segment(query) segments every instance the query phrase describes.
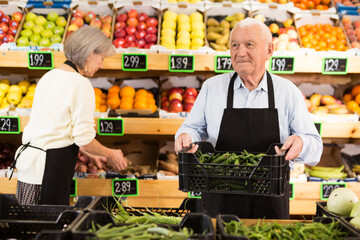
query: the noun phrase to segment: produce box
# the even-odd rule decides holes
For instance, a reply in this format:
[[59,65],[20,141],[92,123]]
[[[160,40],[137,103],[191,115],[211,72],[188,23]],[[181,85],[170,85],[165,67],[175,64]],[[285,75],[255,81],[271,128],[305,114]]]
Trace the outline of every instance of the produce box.
[[[213,226],[211,222],[211,218],[205,214],[197,213],[190,213],[184,217],[180,224],[181,225],[164,225],[162,226],[171,230],[178,230],[184,228],[189,228],[193,229],[193,233],[190,238],[193,239],[214,239],[215,236]],[[88,239],[88,237],[95,237],[94,233],[90,233],[88,230],[92,228],[93,224],[103,226],[110,223],[110,226],[124,226],[124,224],[116,224],[111,216],[108,212],[104,211],[92,211],[85,214],[85,215],[71,230],[73,234],[73,240],[82,239]]]
[[36,234],[45,229],[55,229],[59,230],[64,229],[69,225],[80,219],[83,214],[83,211],[95,198],[86,196],[80,197],[75,206],[47,205],[19,205],[15,195],[9,194],[0,194],[0,227],[1,237],[9,238],[32,239],[34,238]]
[[350,44],[351,48],[355,48],[360,49],[360,16],[356,15],[344,15],[342,16],[341,25],[345,31],[346,36],[348,41]]
[[71,5],[71,0],[54,0],[50,1],[38,0],[28,0],[27,3],[27,7],[44,8],[61,8],[65,6],[65,7],[69,7],[70,3]]
[[[273,224],[271,228],[270,227],[262,233],[264,234],[270,239],[281,239],[286,237],[291,238],[297,238],[293,235],[289,236],[289,230],[287,232],[283,231],[285,225],[294,226],[290,228],[294,234],[299,234],[298,238],[301,239],[311,238],[310,234],[315,234],[314,239],[320,239],[329,237],[329,233],[333,233],[333,229],[338,229],[342,232],[342,236],[351,237],[359,237],[359,235],[351,229],[346,226],[343,222],[337,219],[331,218],[316,217],[313,222],[309,220],[289,220],[271,219],[267,220],[263,219],[245,219],[241,220],[243,222],[243,226],[249,227],[252,226],[260,226],[264,224]],[[217,235],[218,239],[227,240],[235,240],[237,239],[246,240],[251,238],[249,237],[238,235],[231,235],[226,232],[224,223],[228,223],[232,221],[240,222],[240,220],[237,216],[233,215],[217,215]],[[331,230],[330,228],[326,234],[326,226],[322,226],[315,232],[314,227],[309,227],[314,223],[330,224]],[[254,234],[254,236],[261,237],[255,231],[249,232],[251,231],[247,230],[249,235]],[[325,235],[321,237],[320,234],[325,234]],[[270,238],[269,236],[268,234],[272,234]]]
[[[275,156],[274,145],[271,145],[265,156],[264,155],[256,165],[217,164],[213,163],[200,163],[199,158],[194,153],[189,153],[179,152],[179,190],[186,192],[191,191],[218,193],[227,193],[253,195],[274,196],[284,195],[285,185],[289,180],[289,161],[285,161],[285,156]],[[196,142],[199,146],[199,150],[204,154],[213,155],[224,154],[224,151],[216,151],[210,142]],[[233,152],[239,155],[240,152]]]
[[[172,216],[183,217],[190,213],[194,213],[201,212],[202,208],[201,199],[195,198],[185,198],[181,205],[177,208],[163,208],[141,207],[128,207],[124,206],[124,208],[129,214],[137,216],[141,216],[141,213],[148,212],[154,212],[163,214],[167,216]],[[87,210],[101,210],[112,209],[112,211],[116,211],[111,207],[116,207],[116,200],[114,196],[104,196],[98,197],[87,207]]]

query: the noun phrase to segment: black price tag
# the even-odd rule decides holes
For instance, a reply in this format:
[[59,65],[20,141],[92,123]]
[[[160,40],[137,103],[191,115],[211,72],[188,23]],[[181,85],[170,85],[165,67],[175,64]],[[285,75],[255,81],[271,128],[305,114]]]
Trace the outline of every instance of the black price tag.
[[189,191],[188,193],[188,197],[191,198],[201,198],[201,194],[202,196],[201,192]]
[[112,181],[112,185],[113,195],[118,196],[116,197],[129,196],[137,196],[138,194],[138,179],[113,179]]
[[215,70],[213,70],[217,73],[221,73],[230,72],[234,70],[232,65],[231,58],[230,56],[221,55],[217,55],[216,57],[215,55]]
[[126,53],[122,55],[122,70],[125,71],[147,71],[148,69],[147,58],[147,54],[126,54]]
[[322,134],[322,123],[320,122],[316,122],[314,123],[316,128],[318,130],[320,137]]
[[53,53],[51,52],[28,52],[28,68],[31,69],[50,69],[54,68],[53,61]]
[[348,59],[346,58],[324,58],[323,61],[322,74],[347,74],[347,65]]
[[346,183],[321,183],[321,188],[320,199],[323,200],[327,200],[329,197],[332,191],[336,189],[337,188],[342,187],[346,188],[347,187]]
[[20,119],[19,117],[11,116],[0,116],[0,133],[5,134],[19,134],[21,130],[20,123]]
[[98,121],[98,134],[101,135],[120,136],[124,135],[124,128],[123,119],[113,118],[99,118]]
[[172,72],[194,72],[194,55],[170,55],[169,58],[169,71]]
[[293,200],[295,196],[294,187],[294,183],[289,183],[289,199],[292,200]]
[[271,57],[270,62],[270,69],[269,69],[271,73],[275,73],[292,74],[294,73],[294,64],[295,58],[293,57]]
[[70,188],[70,197],[75,197],[77,194],[77,179],[72,179],[71,185]]

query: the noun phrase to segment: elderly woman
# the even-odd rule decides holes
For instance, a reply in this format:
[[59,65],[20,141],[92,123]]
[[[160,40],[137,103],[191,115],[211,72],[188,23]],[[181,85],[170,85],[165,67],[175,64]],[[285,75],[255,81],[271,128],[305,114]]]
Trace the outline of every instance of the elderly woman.
[[96,134],[94,126],[95,96],[93,88],[87,77],[91,77],[102,67],[103,59],[115,53],[112,43],[100,30],[94,27],[85,26],[71,34],[66,40],[64,47],[67,60],[60,66],[48,72],[39,80],[34,97],[33,105],[29,121],[24,130],[22,139],[23,145],[18,149],[15,159],[15,165],[18,171],[18,179],[16,195],[20,204],[54,204],[69,205],[70,188],[79,149],[84,153],[101,156],[93,159],[94,163],[101,168],[107,162],[116,170],[124,169],[127,165],[121,150],[107,148],[94,139]]

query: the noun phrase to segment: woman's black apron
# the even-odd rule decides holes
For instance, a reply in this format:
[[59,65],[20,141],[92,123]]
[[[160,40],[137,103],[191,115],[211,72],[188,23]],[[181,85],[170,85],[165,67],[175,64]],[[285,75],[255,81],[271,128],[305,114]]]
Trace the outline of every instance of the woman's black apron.
[[[278,115],[277,109],[275,109],[274,94],[272,79],[269,73],[266,71],[267,76],[268,96],[269,107],[261,109],[259,108],[233,108],[234,83],[238,75],[235,71],[230,81],[228,90],[227,101],[227,107],[224,111],[221,123],[216,146],[216,150],[221,151],[241,151],[244,149],[251,152],[266,152],[269,146],[273,143],[280,143],[280,139]],[[203,205],[207,213],[214,217],[218,214],[234,214],[241,218],[265,218],[269,219],[284,218],[289,218],[289,188],[288,183],[285,189],[285,195],[280,197],[242,195],[236,194],[202,193]]]

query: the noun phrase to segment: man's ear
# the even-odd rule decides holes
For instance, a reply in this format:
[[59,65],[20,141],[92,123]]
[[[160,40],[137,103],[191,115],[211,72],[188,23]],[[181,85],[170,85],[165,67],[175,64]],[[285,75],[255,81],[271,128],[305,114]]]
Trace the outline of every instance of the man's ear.
[[267,60],[269,60],[273,54],[274,50],[274,46],[272,42],[268,44],[267,51]]

